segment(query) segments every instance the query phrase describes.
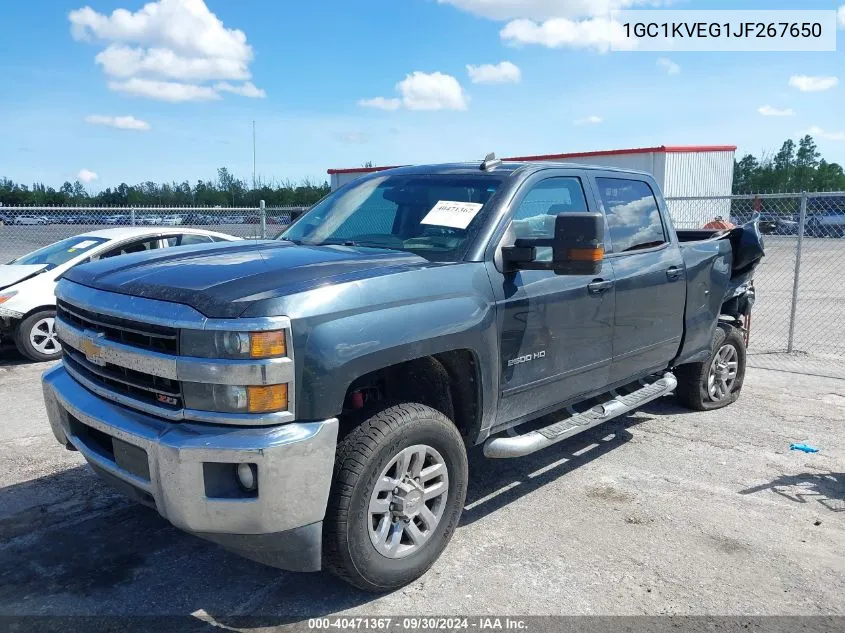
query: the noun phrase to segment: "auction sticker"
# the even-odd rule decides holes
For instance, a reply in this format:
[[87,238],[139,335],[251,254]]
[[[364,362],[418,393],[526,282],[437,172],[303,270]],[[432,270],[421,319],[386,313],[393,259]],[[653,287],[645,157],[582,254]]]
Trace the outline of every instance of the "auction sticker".
[[470,223],[484,205],[479,203],[447,201],[439,201],[423,219],[420,224],[433,225],[461,229],[466,229]]
[[82,249],[89,248],[98,242],[94,240],[86,240],[76,244],[67,251],[69,252],[73,252],[77,250]]

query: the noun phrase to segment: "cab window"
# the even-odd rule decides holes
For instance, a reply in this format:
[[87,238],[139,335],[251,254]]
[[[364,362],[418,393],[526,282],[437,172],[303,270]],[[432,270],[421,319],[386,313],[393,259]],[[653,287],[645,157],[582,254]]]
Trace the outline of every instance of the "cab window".
[[[587,212],[587,205],[585,195],[580,179],[572,177],[555,177],[539,182],[530,189],[520,203],[513,216],[511,227],[516,238],[554,238],[556,216],[562,213],[579,212]],[[536,261],[551,261],[552,248],[538,248],[536,255]]]
[[635,251],[659,246],[667,242],[666,233],[655,196],[650,186],[645,181],[623,179],[603,178],[596,178],[600,197],[603,203],[607,217],[607,221],[614,252],[619,253]]

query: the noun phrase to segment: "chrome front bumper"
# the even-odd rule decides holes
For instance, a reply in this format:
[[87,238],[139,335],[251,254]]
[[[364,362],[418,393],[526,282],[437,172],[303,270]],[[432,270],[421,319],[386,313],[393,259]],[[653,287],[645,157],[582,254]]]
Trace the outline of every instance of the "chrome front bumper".
[[[210,539],[251,558],[266,561],[268,552],[290,550],[290,540],[296,541],[293,550],[310,549],[305,560],[276,560],[275,566],[306,571],[319,569],[319,534],[326,507],[333,469],[338,427],[337,419],[256,428],[230,427],[171,422],[101,399],[80,385],[59,365],[46,372],[41,380],[51,428],[59,443],[74,446],[99,473],[139,501],[151,505],[176,527]],[[223,464],[255,463],[258,471],[258,491],[252,496],[219,493],[220,472],[229,472]],[[286,547],[284,534],[292,535]]]

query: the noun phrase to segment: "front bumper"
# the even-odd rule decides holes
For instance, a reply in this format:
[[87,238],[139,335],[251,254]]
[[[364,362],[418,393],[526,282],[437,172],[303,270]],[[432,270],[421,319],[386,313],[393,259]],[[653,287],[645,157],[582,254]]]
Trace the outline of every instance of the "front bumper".
[[[137,500],[153,507],[176,527],[214,541],[245,556],[286,569],[312,571],[320,569],[321,531],[332,476],[338,428],[337,419],[314,422],[291,423],[261,428],[231,427],[169,422],[99,398],[72,379],[61,364],[43,374],[42,383],[47,411],[54,435],[61,444],[75,447],[101,476]],[[256,464],[258,475],[258,493],[246,494],[230,481],[236,463]]]

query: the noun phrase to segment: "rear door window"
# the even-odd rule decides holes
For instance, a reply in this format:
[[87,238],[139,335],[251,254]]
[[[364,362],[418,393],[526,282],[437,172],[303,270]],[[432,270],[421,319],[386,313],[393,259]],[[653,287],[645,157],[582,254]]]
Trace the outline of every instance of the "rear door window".
[[606,178],[596,178],[600,197],[604,206],[614,253],[619,253],[635,251],[659,246],[667,242],[666,232],[654,193],[648,183],[638,180]]

